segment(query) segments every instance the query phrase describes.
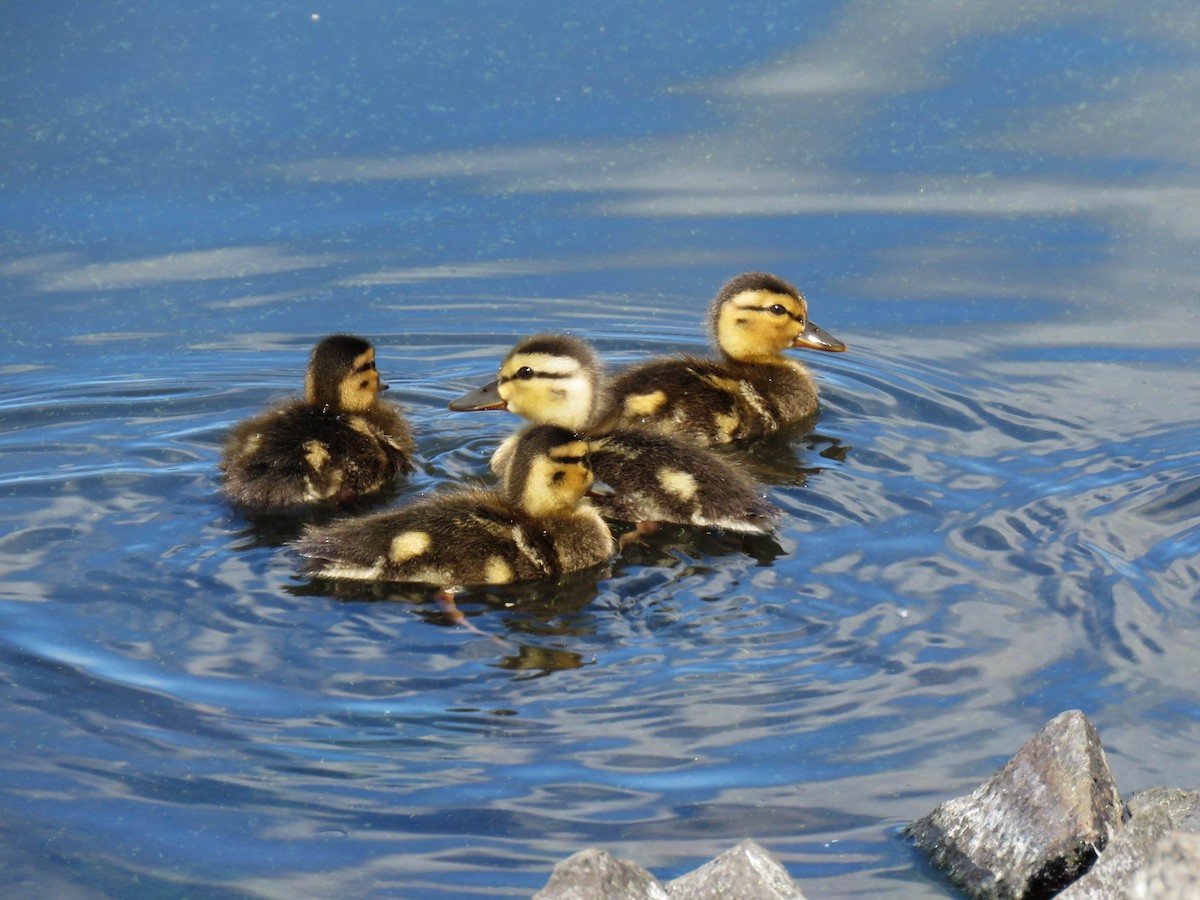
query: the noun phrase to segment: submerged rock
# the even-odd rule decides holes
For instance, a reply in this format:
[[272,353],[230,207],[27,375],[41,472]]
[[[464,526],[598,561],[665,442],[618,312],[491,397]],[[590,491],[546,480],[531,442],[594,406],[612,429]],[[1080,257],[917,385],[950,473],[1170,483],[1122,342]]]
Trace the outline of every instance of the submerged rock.
[[1174,831],[1160,840],[1151,851],[1145,865],[1134,874],[1128,896],[1140,900],[1194,900],[1200,896],[1200,834]]
[[619,859],[602,850],[590,849],[579,852],[556,865],[546,886],[534,896],[533,900],[804,900],[804,896],[777,859],[753,840],[747,839],[703,866],[672,881],[665,887],[649,872],[636,863]]
[[1134,874],[1145,862],[1154,844],[1171,831],[1170,819],[1162,809],[1152,809],[1128,822],[1113,838],[1090,871],[1059,894],[1060,900],[1108,900],[1126,896]]
[[1121,824],[1122,803],[1094,726],[1081,711],[1069,710],[1054,718],[999,771],[970,795],[947,801],[907,827],[906,834],[971,895],[982,898],[1030,898],[1050,896],[1086,872]]
[[[1189,867],[1186,855],[1176,850],[1163,850],[1172,846],[1164,841],[1181,832],[1200,832],[1200,792],[1169,788],[1156,788],[1131,795],[1127,803],[1128,820],[1107,847],[1091,870],[1059,895],[1062,900],[1107,900],[1124,897],[1200,897],[1200,858],[1193,858]],[[1187,889],[1186,893],[1162,893],[1163,878]],[[1150,879],[1158,886],[1153,893],[1138,893],[1133,885]],[[1172,862],[1167,866],[1163,859],[1164,851]]]
[[1127,799],[1127,810],[1130,818],[1135,818],[1152,809],[1162,810],[1170,820],[1173,829],[1187,832],[1200,833],[1200,791],[1163,787],[1158,787],[1134,793]]
[[534,896],[533,900],[626,900],[670,900],[669,895],[654,876],[636,863],[616,858],[606,851],[587,848],[556,864],[547,884]]
[[780,862],[753,839],[747,839],[703,866],[668,883],[667,888],[671,900],[804,900],[804,896]]
[[[1061,900],[1192,900],[1200,897],[1200,791],[1160,787],[1133,794],[1123,806],[1095,728],[1081,712],[1072,710],[1055,717],[997,772],[971,794],[942,803],[927,816],[908,825],[905,833],[949,873],[949,877],[973,897],[1033,900],[1055,896]],[[584,850],[557,864],[546,885],[533,900],[804,900],[804,896],[777,858],[748,838],[710,862],[664,885],[642,866],[596,849]]]

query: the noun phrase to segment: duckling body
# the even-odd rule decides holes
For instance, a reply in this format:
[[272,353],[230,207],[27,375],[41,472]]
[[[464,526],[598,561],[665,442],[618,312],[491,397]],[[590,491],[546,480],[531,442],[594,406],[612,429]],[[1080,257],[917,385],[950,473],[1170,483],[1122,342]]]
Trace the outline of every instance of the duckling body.
[[[576,430],[588,437],[591,450],[591,464],[597,476],[613,488],[613,496],[597,500],[597,509],[608,520],[643,524],[665,522],[756,533],[770,531],[778,511],[763,498],[756,484],[740,467],[708,450],[670,436],[634,429],[593,426],[596,411],[604,406],[602,373],[594,353],[584,341],[565,335],[537,335],[516,345],[501,363],[498,380],[451,402],[451,410],[508,409],[535,423],[551,423]],[[500,444],[490,461],[494,470],[503,475],[514,456],[514,448],[521,432]]]
[[602,515],[612,521],[637,523],[646,522],[665,522],[751,533],[764,533],[772,530],[778,512],[761,494],[753,480],[731,462],[667,436],[632,430],[620,430],[592,440],[592,465],[603,480],[614,487],[614,495],[596,501]]
[[408,426],[399,410],[377,396],[388,386],[381,383],[375,364],[375,350],[366,340],[348,335],[335,335],[322,340],[313,351],[307,371],[305,397],[235,425],[227,439],[220,466],[224,474],[222,492],[233,503],[251,512],[294,512],[319,504],[341,504],[382,489],[399,474],[413,471],[412,454],[416,448]]
[[588,444],[567,429],[545,426],[527,430],[512,447],[512,458],[499,491],[466,487],[398,510],[343,520],[321,528],[311,528],[293,547],[308,559],[307,572],[328,578],[429,584],[450,591],[461,586],[503,584],[549,578],[600,564],[614,553],[614,539],[606,524],[586,497],[589,491],[606,489],[594,480],[588,461]]
[[721,355],[715,359],[686,356],[647,362],[627,369],[611,382],[609,417],[615,427],[638,427],[673,435],[682,435],[708,447],[767,436],[816,414],[819,394],[807,367],[782,355],[785,348],[802,347],[839,352],[847,347],[807,319],[807,301],[793,285],[768,273],[746,272],[727,282],[713,300],[709,325]]

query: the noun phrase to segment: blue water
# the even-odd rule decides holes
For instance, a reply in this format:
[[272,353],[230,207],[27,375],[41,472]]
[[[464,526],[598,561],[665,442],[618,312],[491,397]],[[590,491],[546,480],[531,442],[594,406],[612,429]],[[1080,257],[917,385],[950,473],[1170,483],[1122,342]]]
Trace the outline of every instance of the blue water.
[[[777,854],[810,897],[944,897],[952,892],[896,834],[899,826],[982,781],[1053,714],[1080,707],[1096,722],[1121,788],[1197,787],[1200,527],[1197,167],[1200,15],[1191,5],[828,2],[813,4],[396,4],[13,3],[0,16],[0,325],[0,786],[5,893],[89,897],[522,897],[543,885],[555,860],[596,845],[673,878],[751,835]],[[218,500],[215,461],[230,424],[299,390],[308,349],[330,331],[357,331],[377,343],[380,369],[415,426],[422,466],[384,502],[399,503],[451,482],[487,480],[487,454],[517,423],[505,413],[449,414],[445,402],[491,377],[504,350],[533,330],[565,329],[590,338],[613,367],[655,354],[704,350],[703,311],[718,285],[742,269],[769,269],[802,285],[815,321],[852,346],[847,355],[805,354],[823,390],[816,428],[745,452],[785,517],[770,539],[667,529],[606,568],[557,583],[467,593],[459,605],[484,636],[452,625],[420,589],[330,591],[297,575],[289,522],[248,520]]]

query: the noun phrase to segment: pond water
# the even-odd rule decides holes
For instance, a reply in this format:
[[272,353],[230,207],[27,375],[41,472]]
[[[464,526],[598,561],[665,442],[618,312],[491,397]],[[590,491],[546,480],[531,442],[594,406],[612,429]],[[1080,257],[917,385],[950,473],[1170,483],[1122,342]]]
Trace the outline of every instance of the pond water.
[[[15,2],[5,4],[0,175],[0,666],[4,869],[9,891],[75,897],[522,897],[543,885],[555,860],[596,845],[673,878],[751,835],[772,850],[811,897],[953,896],[897,833],[901,825],[982,781],[1054,714],[1079,707],[1096,723],[1123,792],[1164,784],[1195,788],[1200,734],[1200,468],[1197,464],[1200,16],[1193,3],[830,2],[729,4],[474,2],[438,8],[405,3]],[[488,453],[517,423],[505,413],[449,414],[446,401],[490,378],[506,348],[531,331],[568,330],[591,339],[611,365],[705,347],[702,313],[721,281],[745,268],[774,271],[804,288],[814,320],[851,346],[846,355],[804,354],[821,384],[824,408],[814,429],[745,452],[785,515],[774,537],[753,539],[670,528],[596,571],[553,584],[465,593],[459,605],[484,636],[453,626],[421,590],[330,591],[297,575],[289,521],[250,521],[218,500],[215,461],[230,424],[299,390],[308,349],[327,332],[356,331],[377,343],[380,368],[414,423],[423,465],[384,502],[401,502],[458,481],[486,479]]]

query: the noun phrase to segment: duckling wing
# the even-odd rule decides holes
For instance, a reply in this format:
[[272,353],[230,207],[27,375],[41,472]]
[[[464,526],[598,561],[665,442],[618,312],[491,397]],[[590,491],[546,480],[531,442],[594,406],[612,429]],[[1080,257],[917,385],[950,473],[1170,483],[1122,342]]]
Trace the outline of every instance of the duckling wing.
[[291,546],[310,561],[303,567],[310,574],[333,578],[420,583],[444,587],[463,585],[500,584],[550,577],[560,573],[552,538],[493,491],[465,490],[432,498],[396,511],[343,520],[324,527],[311,528]]
[[655,361],[633,367],[615,378],[610,385],[610,408],[619,426],[643,428],[666,434],[683,435],[703,445],[719,445],[774,433],[783,425],[813,412],[816,407],[816,391],[805,369],[791,361],[781,360],[779,364],[745,364],[689,357]]
[[595,476],[613,487],[614,496],[593,501],[604,517],[612,520],[632,522],[660,522],[724,528],[730,530],[756,533],[769,532],[778,516],[778,510],[766,500],[756,482],[739,466],[707,449],[664,435],[630,429],[614,432],[591,442],[590,460]]

